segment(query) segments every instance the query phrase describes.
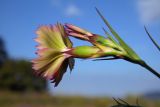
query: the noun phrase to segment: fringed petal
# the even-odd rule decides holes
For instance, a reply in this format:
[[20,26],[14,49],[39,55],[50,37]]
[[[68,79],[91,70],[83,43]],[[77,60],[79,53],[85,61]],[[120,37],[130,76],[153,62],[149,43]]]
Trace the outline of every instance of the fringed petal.
[[60,24],[58,24],[54,26],[50,25],[51,26],[41,26],[36,32],[38,36],[35,40],[35,41],[39,43],[36,47],[37,49],[36,53],[38,56],[39,57],[33,60],[32,59],[33,66],[32,68],[34,69],[36,74],[50,80],[55,83],[55,86],[57,86],[62,78],[63,75],[66,71],[69,64],[69,59],[70,55],[65,54],[65,50],[67,50],[70,48],[72,48],[72,44],[67,35],[65,31],[63,26]]

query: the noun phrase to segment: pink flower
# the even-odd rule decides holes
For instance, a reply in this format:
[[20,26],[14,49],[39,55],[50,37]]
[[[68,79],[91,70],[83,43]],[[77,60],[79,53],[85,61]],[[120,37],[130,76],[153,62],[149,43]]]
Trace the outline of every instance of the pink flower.
[[65,32],[64,27],[60,24],[58,24],[54,26],[41,26],[36,32],[38,36],[35,40],[37,43],[38,41],[38,46],[36,46],[37,50],[36,53],[38,56],[39,57],[33,60],[32,61],[33,65],[33,69],[34,69],[36,74],[41,76],[52,81],[54,84],[55,82],[55,86],[57,86],[61,80],[69,65],[71,70],[72,70],[74,63],[74,59],[69,55],[64,52],[70,50],[71,47],[72,49],[72,44]]

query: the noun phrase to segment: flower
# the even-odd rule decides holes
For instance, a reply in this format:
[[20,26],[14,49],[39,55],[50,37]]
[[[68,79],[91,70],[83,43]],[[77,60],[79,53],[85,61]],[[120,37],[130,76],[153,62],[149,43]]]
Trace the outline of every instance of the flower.
[[[64,74],[67,70],[68,66],[70,67],[70,70],[72,70],[74,65],[74,58],[88,59],[91,58],[99,58],[103,57],[114,56],[119,55],[117,51],[109,47],[106,47],[102,45],[92,46],[82,46],[72,47],[72,43],[68,37],[69,37],[65,30],[63,25],[59,24],[53,26],[52,25],[48,26],[41,26],[36,32],[38,36],[35,40],[40,45],[36,46],[37,50],[36,53],[38,56],[39,57],[33,60],[32,61],[33,65],[33,69],[34,69],[36,74],[50,80],[57,86],[61,80]],[[88,33],[86,34],[90,34],[92,33]]]
[[33,65],[33,69],[34,69],[36,74],[42,76],[47,79],[51,80],[54,84],[55,82],[55,86],[57,86],[61,80],[68,67],[69,66],[71,70],[73,69],[74,61],[74,59],[69,56],[71,55],[65,54],[65,51],[68,51],[71,47],[72,49],[72,44],[65,32],[63,25],[59,24],[56,25],[52,26],[53,25],[47,26],[41,26],[36,32],[38,36],[35,40],[39,44],[37,47],[36,45],[38,58],[32,60]]
[[[69,65],[70,70],[72,70],[74,66],[74,58],[80,58],[84,59],[95,58],[101,58],[96,60],[106,60],[119,59],[123,59],[132,63],[137,64],[145,68],[155,75],[159,78],[160,78],[160,74],[150,67],[146,62],[142,60],[134,50],[129,46],[127,44],[110,25],[106,19],[103,16],[97,8],[97,13],[98,13],[108,28],[109,28],[111,35],[104,29],[105,33],[108,37],[104,37],[97,34],[92,33],[71,24],[67,24],[63,25],[59,23],[53,26],[52,25],[48,26],[41,26],[36,32],[38,36],[35,40],[38,44],[36,53],[39,57],[33,60],[32,59],[33,67],[34,71],[35,70],[36,74],[41,76],[52,81],[57,86],[61,80]],[[72,36],[76,38],[90,42],[93,46],[82,46],[72,47],[72,43],[69,38],[69,36]],[[101,57],[107,57],[105,58],[101,59],[103,58]]]

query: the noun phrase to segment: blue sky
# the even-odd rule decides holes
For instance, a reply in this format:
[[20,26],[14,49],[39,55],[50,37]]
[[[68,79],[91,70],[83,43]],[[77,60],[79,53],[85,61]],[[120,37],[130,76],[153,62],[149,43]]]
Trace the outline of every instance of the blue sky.
[[[160,71],[159,64],[160,55],[146,35],[144,31],[142,22],[140,18],[136,4],[137,0],[75,0],[22,0],[0,0],[0,33],[1,37],[5,40],[7,49],[9,53],[12,58],[24,58],[29,60],[36,57],[35,52],[35,47],[36,43],[32,39],[36,37],[35,32],[38,26],[43,25],[51,24],[55,24],[57,21],[63,23],[71,23],[86,29],[92,32],[104,35],[103,31],[101,28],[105,26],[97,14],[94,8],[95,6],[100,9],[103,14],[126,42],[144,59],[148,62],[151,66]],[[137,94],[155,90],[160,90],[160,81],[156,78],[150,73],[146,70],[137,65],[132,64],[121,60],[117,61],[101,61],[97,62],[82,60],[76,60],[76,65],[71,75],[67,73],[58,88],[53,88],[51,84],[52,92],[57,93],[73,94],[94,95],[103,95],[118,96],[130,94]],[[153,25],[155,26],[148,25],[149,30],[153,34],[155,39],[160,42],[159,24]],[[75,46],[80,45],[89,44],[72,38],[75,44]]]

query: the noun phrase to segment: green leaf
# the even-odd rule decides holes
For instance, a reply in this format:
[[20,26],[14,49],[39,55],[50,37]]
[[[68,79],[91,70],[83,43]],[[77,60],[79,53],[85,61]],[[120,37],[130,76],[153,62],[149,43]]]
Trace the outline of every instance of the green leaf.
[[108,38],[116,44],[117,44],[117,43],[109,33],[103,28],[104,31]]
[[103,16],[97,8],[96,9],[96,10],[99,15],[107,26],[113,35],[118,41],[119,43],[125,50],[129,55],[129,56],[133,58],[140,59],[138,55],[126,44],[116,32],[115,30],[114,32],[114,30],[110,25],[108,22]]
[[144,28],[147,34],[153,43],[157,48],[160,52],[160,47],[153,38],[150,34],[145,26],[144,27]]
[[102,58],[93,60],[93,61],[97,61],[106,60],[110,60],[121,59],[117,57],[112,57],[110,58]]

